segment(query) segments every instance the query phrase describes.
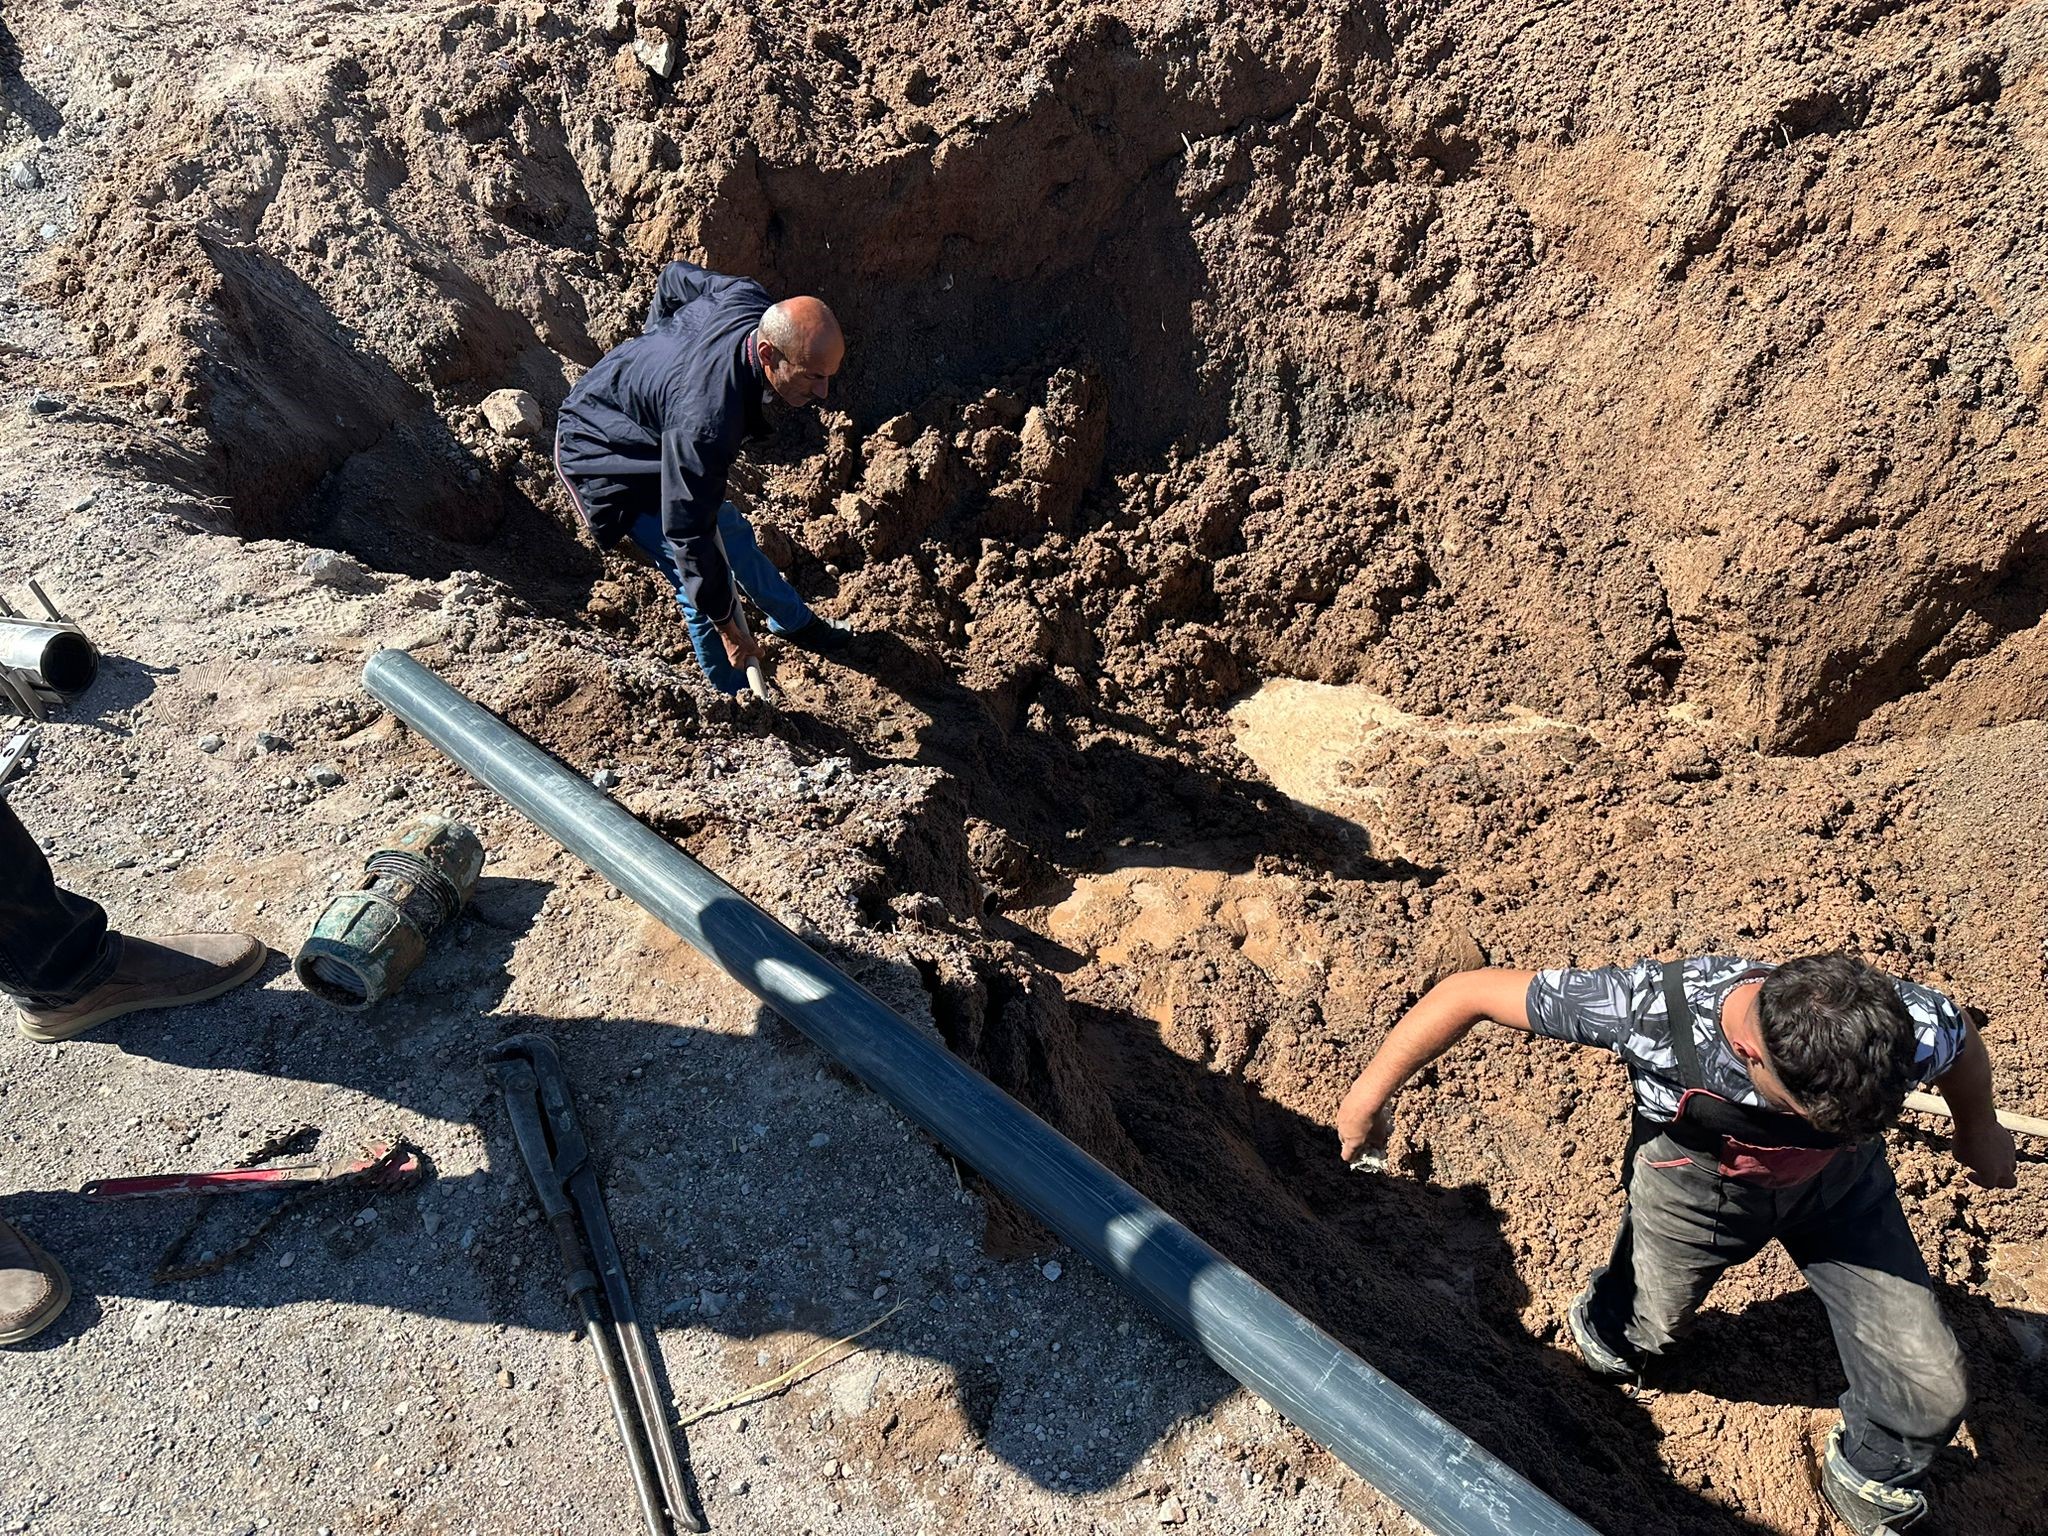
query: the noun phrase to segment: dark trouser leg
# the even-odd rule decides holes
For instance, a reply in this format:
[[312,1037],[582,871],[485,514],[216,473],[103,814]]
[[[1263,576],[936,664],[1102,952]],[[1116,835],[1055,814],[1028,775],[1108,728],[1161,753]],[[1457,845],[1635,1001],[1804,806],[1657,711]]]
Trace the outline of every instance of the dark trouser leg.
[[1840,1402],[1843,1418],[1842,1456],[1864,1476],[1885,1484],[1912,1485],[1952,1437],[1966,1410],[1967,1386],[1960,1348],[1942,1316],[1921,1252],[1900,1207],[1893,1177],[1879,1144],[1846,1153],[1816,1180],[1812,1195],[1796,1206],[1780,1239],[1826,1307],[1849,1385]]
[[55,883],[43,853],[6,804],[0,800],[0,989],[33,1007],[59,1006],[72,1002],[99,984],[113,968],[116,946],[108,940],[105,912],[94,902],[61,890]]
[[1613,1344],[1623,1344],[1638,1360],[1659,1355],[1689,1329],[1705,1296],[1725,1269],[1754,1256],[1772,1234],[1770,1197],[1694,1164],[1681,1149],[1661,1135],[1635,1151],[1628,1172],[1629,1199],[1609,1264],[1594,1276],[1589,1314],[1597,1333]]

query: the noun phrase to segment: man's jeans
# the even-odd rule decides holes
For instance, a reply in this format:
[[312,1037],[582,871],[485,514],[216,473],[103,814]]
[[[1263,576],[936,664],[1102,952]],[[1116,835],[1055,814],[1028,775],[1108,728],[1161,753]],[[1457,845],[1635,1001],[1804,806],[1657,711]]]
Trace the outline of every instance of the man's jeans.
[[1754,1256],[1774,1237],[1782,1243],[1826,1308],[1849,1386],[1840,1400],[1844,1429],[1840,1452],[1863,1476],[1891,1485],[1912,1485],[1953,1436],[1966,1409],[1967,1389],[1961,1352],[1939,1309],[1922,1256],[1901,1208],[1881,1141],[1852,1146],[1837,1154],[1820,1174],[1778,1190],[1722,1176],[1713,1165],[1660,1134],[1635,1151],[1626,1172],[1630,1196],[1609,1264],[1593,1277],[1589,1318],[1597,1334],[1642,1358],[1661,1354],[1692,1325],[1701,1302],[1721,1272]]
[[105,912],[95,903],[57,888],[44,854],[4,801],[0,801],[0,989],[32,1007],[65,1006],[100,984],[111,973],[118,958],[118,942],[109,940]]
[[[718,530],[731,571],[740,590],[767,616],[771,633],[785,634],[802,628],[814,620],[810,608],[777,568],[761,553],[751,528],[731,502],[719,508]],[[740,693],[748,687],[743,673],[729,662],[716,627],[694,610],[683,590],[680,571],[657,512],[642,513],[629,528],[629,538],[650,557],[675,589],[700,666],[714,685],[726,693]]]

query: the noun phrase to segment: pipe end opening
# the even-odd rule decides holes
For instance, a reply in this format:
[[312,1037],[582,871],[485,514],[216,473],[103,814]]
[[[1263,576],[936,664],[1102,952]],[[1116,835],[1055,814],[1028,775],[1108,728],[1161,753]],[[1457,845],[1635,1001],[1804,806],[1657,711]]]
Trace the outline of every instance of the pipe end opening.
[[99,667],[97,649],[81,635],[65,632],[52,637],[45,646],[41,657],[40,670],[44,682],[49,688],[68,697],[83,693],[95,681]]

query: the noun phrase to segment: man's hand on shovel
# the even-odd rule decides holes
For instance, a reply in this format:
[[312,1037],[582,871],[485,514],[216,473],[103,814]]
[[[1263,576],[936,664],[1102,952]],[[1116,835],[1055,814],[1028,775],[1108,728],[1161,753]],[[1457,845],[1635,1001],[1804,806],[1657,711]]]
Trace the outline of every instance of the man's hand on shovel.
[[745,673],[750,689],[756,697],[765,701],[769,698],[763,665],[766,654],[765,646],[752,635],[736,606],[732,615],[726,622],[718,626],[719,635],[731,665]]

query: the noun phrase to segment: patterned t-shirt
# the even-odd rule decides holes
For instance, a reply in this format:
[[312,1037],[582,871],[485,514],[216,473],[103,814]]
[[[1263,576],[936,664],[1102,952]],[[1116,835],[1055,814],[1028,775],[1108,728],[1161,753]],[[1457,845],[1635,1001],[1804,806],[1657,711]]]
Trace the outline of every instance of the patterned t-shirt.
[[[1628,966],[1593,969],[1557,969],[1539,972],[1529,986],[1526,1002],[1531,1030],[1541,1035],[1613,1051],[1627,1065],[1641,1114],[1660,1124],[1674,1120],[1683,1089],[1667,1021],[1661,965],[1652,959]],[[1771,969],[1736,957],[1710,956],[1685,960],[1683,981],[1706,1089],[1728,1100],[1768,1109],[1743,1064],[1723,1039],[1719,1024],[1724,997],[1743,978],[1757,979]],[[1915,1081],[1923,1084],[1946,1073],[1964,1044],[1964,1024],[1957,1006],[1943,995],[1911,982],[1894,982],[1916,1030]]]

